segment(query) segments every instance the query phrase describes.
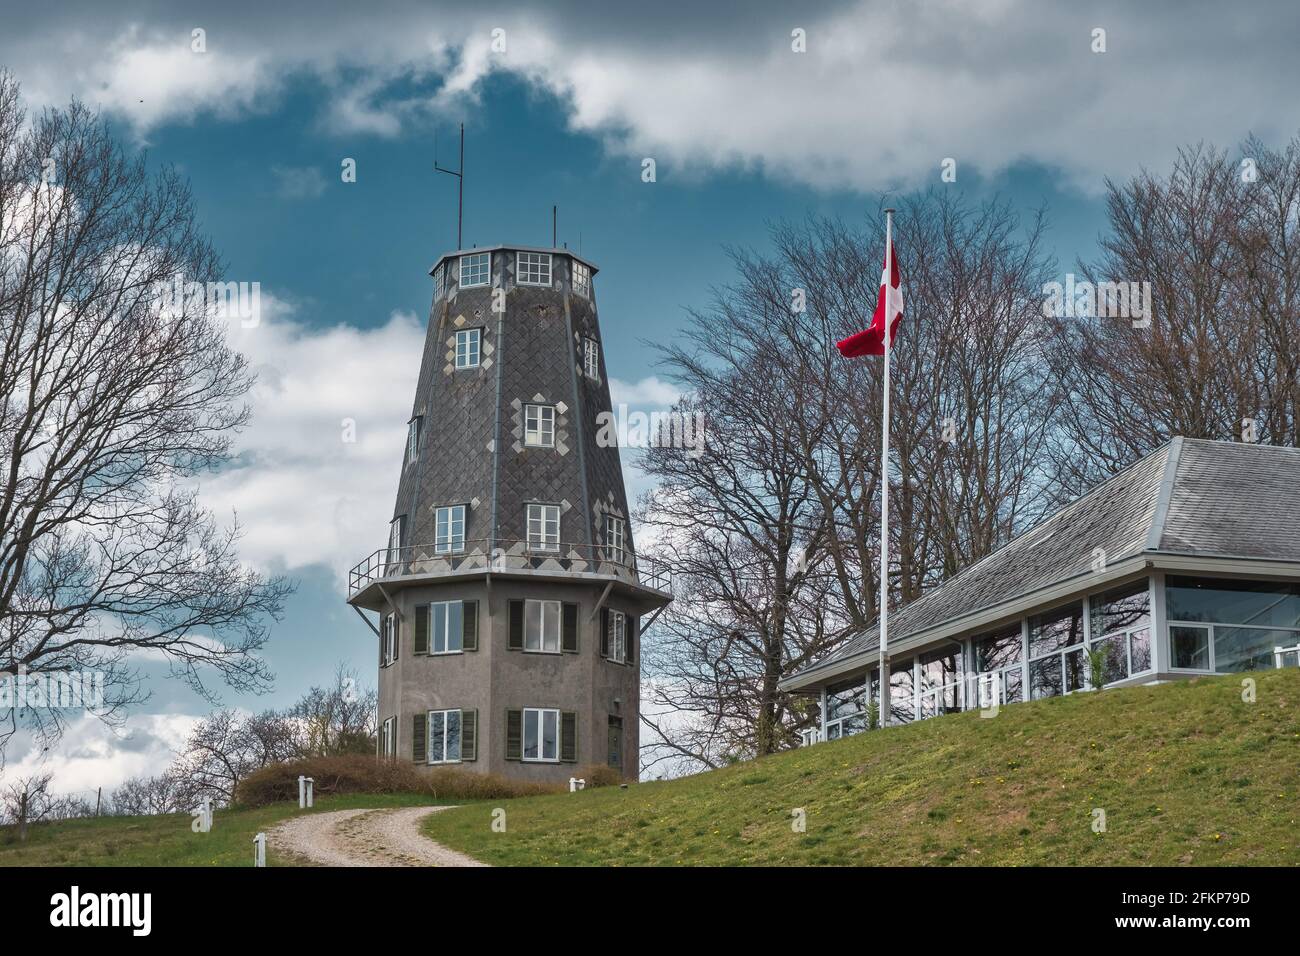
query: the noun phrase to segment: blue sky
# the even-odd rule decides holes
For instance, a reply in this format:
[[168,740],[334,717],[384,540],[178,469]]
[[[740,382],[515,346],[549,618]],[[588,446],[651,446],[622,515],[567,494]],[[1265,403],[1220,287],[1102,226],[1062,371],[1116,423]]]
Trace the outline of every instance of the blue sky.
[[[1231,149],[1251,130],[1278,144],[1298,129],[1294,6],[1262,4],[1226,12],[1214,4],[1042,4],[1005,0],[976,9],[948,0],[889,5],[848,0],[789,12],[782,3],[621,9],[574,3],[480,7],[399,2],[378,6],[231,3],[218,12],[182,4],[67,5],[61,15],[6,14],[0,64],[15,71],[33,109],[80,97],[101,109],[123,138],[188,175],[200,218],[228,262],[228,279],[260,282],[266,302],[263,325],[235,337],[264,375],[253,397],[255,419],[231,468],[202,482],[208,505],[245,523],[247,560],[300,582],[266,651],[278,686],[263,698],[226,700],[247,707],[284,706],[347,660],[373,680],[375,639],[344,602],[342,573],[381,544],[392,502],[436,257],[455,246],[456,180],[432,171],[436,135],[440,161],[454,165],[458,122],[466,125],[465,244],[549,244],[552,203],[559,206],[559,238],[602,268],[595,285],[616,399],[656,407],[673,398],[653,366],[653,345],[676,337],[687,307],[707,306],[711,286],[729,281],[728,244],[765,249],[769,222],[815,213],[855,220],[874,214],[880,193],[938,185],[941,159],[957,158],[957,189],[975,200],[999,193],[1026,211],[1046,203],[1052,224],[1047,239],[1064,272],[1093,255],[1104,223],[1103,179],[1168,166],[1179,144],[1206,140]],[[146,664],[152,696],[129,731],[156,741],[138,763],[123,760],[124,745],[84,726],[65,741],[61,767],[71,781],[108,780],[165,763],[167,744],[206,706],[156,665]],[[355,417],[361,438],[355,447],[339,443],[340,418]],[[641,182],[641,158],[656,158],[657,183]],[[505,28],[509,50],[493,54],[488,37]],[[340,181],[343,158],[357,160],[357,182]],[[792,29],[806,31],[807,52],[791,50]],[[1107,29],[1107,51],[1093,51],[1092,30]],[[194,29],[204,30],[205,51],[193,51]],[[1223,57],[1224,42],[1253,55]],[[631,491],[645,481],[629,467]]]

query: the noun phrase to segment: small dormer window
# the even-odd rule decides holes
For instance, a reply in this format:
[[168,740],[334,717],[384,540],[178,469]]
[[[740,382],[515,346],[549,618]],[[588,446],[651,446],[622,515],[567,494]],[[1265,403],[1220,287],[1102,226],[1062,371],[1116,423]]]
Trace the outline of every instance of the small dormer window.
[[599,381],[599,346],[595,339],[585,338],[583,342],[583,365],[585,375],[592,380]]
[[435,301],[440,300],[444,297],[446,289],[445,277],[446,275],[446,264],[440,264],[435,268],[433,273],[434,285],[434,297]]
[[459,280],[459,287],[464,288],[486,286],[489,282],[491,253],[475,253],[461,256],[459,260],[460,275]]
[[552,279],[552,257],[550,253],[519,252],[517,274],[516,279],[519,285],[550,286]]
[[585,264],[575,259],[572,263],[572,285],[574,293],[586,297],[590,297],[591,289],[591,277],[590,268]]

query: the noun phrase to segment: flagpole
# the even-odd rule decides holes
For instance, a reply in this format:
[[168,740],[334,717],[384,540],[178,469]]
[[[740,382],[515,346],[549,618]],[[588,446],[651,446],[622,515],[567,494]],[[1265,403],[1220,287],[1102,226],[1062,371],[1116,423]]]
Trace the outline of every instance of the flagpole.
[[879,723],[881,727],[888,726],[890,715],[890,682],[888,640],[888,604],[889,596],[888,573],[889,537],[888,513],[889,481],[890,386],[891,337],[890,315],[893,267],[892,254],[892,221],[893,209],[886,209],[886,230],[884,280],[885,284],[883,408],[882,421],[880,575],[879,594]]

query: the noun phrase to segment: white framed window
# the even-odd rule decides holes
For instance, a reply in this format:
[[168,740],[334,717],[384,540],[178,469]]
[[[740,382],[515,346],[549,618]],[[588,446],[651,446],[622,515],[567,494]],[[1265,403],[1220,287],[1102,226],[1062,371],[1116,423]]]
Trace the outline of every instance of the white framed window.
[[550,286],[552,279],[552,257],[550,253],[519,252],[516,280],[519,285]]
[[523,736],[522,761],[559,762],[559,743],[560,711],[555,709],[525,708],[523,712]]
[[385,558],[385,574],[398,573],[400,569],[401,555],[401,549],[403,544],[405,515],[394,518],[390,523],[390,531],[387,552]]
[[558,505],[538,504],[528,504],[527,509],[527,542],[529,551],[559,551],[559,541],[560,509]]
[[433,276],[434,282],[434,297],[435,301],[443,298],[445,294],[446,288],[445,278],[447,265],[444,263],[435,268]]
[[488,285],[490,278],[491,253],[484,252],[462,255],[459,259],[459,287],[468,288]]
[[608,658],[617,663],[623,663],[626,659],[626,616],[622,611],[610,610],[608,617]]
[[389,717],[384,720],[381,726],[380,737],[380,751],[382,756],[390,758],[396,756],[396,717]]
[[432,711],[428,712],[428,763],[452,763],[461,761],[461,731],[462,713],[458,708],[454,710]]
[[435,512],[435,553],[443,554],[463,552],[465,543],[465,505],[438,507]]
[[421,416],[416,416],[409,421],[408,426],[408,434],[406,448],[406,464],[410,464],[416,460],[419,450],[419,444],[422,420]]
[[525,406],[525,446],[554,448],[555,410],[554,406],[529,404]]
[[455,369],[461,369],[475,368],[480,366],[481,356],[481,329],[457,330],[455,338]]
[[607,514],[605,521],[605,549],[607,560],[622,564],[626,561],[625,538],[625,519]]
[[384,615],[381,622],[382,662],[384,666],[392,664],[397,658],[397,643],[399,639],[399,628],[400,622],[396,615],[390,613]]
[[524,650],[542,653],[561,653],[561,602],[549,600],[530,600],[525,600],[524,629]]
[[591,289],[591,275],[590,268],[585,264],[575,259],[572,263],[572,285],[574,293],[586,297],[590,297]]
[[464,601],[455,600],[429,604],[430,654],[454,654],[463,652],[464,614]]
[[584,372],[587,377],[599,381],[599,346],[596,340],[586,337],[583,341],[583,364]]

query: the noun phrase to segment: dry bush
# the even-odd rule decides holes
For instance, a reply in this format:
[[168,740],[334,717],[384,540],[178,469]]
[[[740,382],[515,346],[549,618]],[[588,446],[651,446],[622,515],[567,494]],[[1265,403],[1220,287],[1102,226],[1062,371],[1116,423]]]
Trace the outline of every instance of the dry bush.
[[593,764],[585,767],[575,775],[584,781],[587,789],[602,787],[617,786],[625,782],[620,771],[603,764]]
[[434,799],[477,799],[508,798],[558,792],[564,788],[556,785],[508,780],[498,776],[471,772],[451,767],[439,767],[430,772],[408,763],[381,761],[372,756],[355,754],[310,758],[272,764],[255,771],[239,782],[236,791],[236,801],[240,806],[256,807],[276,802],[297,800],[299,775],[312,777],[316,794],[387,793],[425,793]]

